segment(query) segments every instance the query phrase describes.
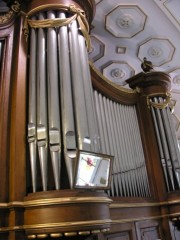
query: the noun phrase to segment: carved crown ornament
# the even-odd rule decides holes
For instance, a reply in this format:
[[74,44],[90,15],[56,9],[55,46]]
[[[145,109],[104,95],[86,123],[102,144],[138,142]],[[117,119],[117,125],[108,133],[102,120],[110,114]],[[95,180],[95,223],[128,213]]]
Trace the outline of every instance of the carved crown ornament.
[[10,7],[9,8],[7,12],[6,11],[2,11],[2,13],[0,8],[0,25],[3,25],[8,23],[14,18],[16,14],[20,12],[20,3],[18,1],[14,1]]

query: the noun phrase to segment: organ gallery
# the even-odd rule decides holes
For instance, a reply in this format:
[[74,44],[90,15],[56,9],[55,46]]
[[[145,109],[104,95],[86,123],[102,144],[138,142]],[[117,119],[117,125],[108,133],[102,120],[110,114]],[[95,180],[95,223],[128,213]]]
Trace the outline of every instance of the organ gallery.
[[171,99],[171,78],[169,74],[161,71],[156,71],[152,67],[126,79],[128,89],[118,85],[105,78],[89,59],[88,54],[93,49],[90,37],[96,6],[94,0],[23,0],[21,1],[0,1],[0,162],[0,239],[5,240],[46,239],[66,239],[103,240],[130,239],[134,240],[147,239],[178,239],[180,226],[180,152],[172,116]]

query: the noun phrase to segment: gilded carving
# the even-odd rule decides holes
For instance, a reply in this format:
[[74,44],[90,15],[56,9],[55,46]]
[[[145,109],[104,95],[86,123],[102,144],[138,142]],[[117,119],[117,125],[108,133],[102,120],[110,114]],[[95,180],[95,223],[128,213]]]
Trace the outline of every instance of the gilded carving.
[[9,22],[15,15],[16,14],[20,11],[20,3],[17,1],[15,1],[12,5],[7,13],[1,14],[0,15],[0,24],[4,24]]

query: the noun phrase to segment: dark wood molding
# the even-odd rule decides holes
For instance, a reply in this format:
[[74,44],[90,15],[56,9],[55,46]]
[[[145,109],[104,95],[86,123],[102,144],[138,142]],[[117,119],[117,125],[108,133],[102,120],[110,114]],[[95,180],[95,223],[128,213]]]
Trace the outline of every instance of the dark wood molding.
[[89,234],[98,231],[109,229],[111,223],[109,211],[109,205],[111,201],[104,192],[97,192],[78,190],[62,190],[60,191],[52,191],[29,194],[25,199],[24,204],[25,208],[24,219],[24,228],[28,236],[29,235],[37,235],[43,233],[50,235],[54,233],[61,233],[65,236],[75,232],[76,233],[81,234],[81,232],[89,232]]
[[10,98],[11,90],[10,90],[12,85],[11,76],[12,55],[13,51],[13,42],[14,26],[12,26],[8,28],[0,31],[0,38],[3,42],[3,52],[1,69],[0,76],[0,167],[1,171],[0,178],[1,191],[0,198],[0,202],[8,201],[9,191],[8,193],[9,179],[9,158],[10,142],[9,144],[10,136]]
[[141,91],[142,89],[143,93],[149,94],[153,93],[158,93],[159,91],[163,92],[167,92],[170,91],[171,87],[171,82],[170,77],[167,73],[161,72],[150,72],[146,73],[142,72],[132,77],[127,80],[126,81],[132,89],[137,89],[137,88]]
[[94,89],[101,93],[105,96],[119,103],[123,104],[132,105],[137,103],[138,95],[136,92],[129,89],[126,89],[122,87],[118,87],[118,86],[107,79],[96,69],[95,68],[91,62],[90,66],[91,76],[92,82]]

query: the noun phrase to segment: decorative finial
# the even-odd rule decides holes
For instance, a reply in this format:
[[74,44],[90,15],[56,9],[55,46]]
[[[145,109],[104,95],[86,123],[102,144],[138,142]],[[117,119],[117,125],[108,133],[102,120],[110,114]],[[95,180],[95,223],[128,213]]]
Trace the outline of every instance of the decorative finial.
[[149,71],[153,70],[153,66],[151,61],[148,61],[146,57],[145,58],[144,56],[143,61],[141,65],[141,69],[142,68],[144,72],[151,72]]

